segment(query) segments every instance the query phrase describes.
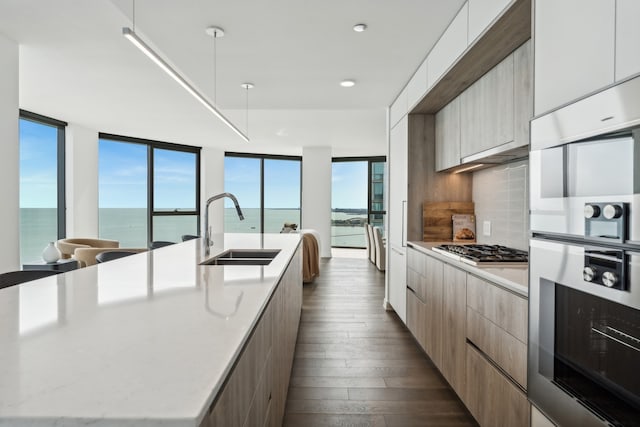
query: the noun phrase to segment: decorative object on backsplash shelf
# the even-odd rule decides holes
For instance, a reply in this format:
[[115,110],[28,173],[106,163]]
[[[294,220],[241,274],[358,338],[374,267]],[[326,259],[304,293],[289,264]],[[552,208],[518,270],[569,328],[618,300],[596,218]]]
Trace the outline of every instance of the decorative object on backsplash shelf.
[[[423,241],[452,241],[453,231],[452,215],[474,215],[474,202],[425,202],[423,205]],[[475,236],[475,226],[473,230]]]
[[53,263],[57,262],[60,258],[61,254],[59,250],[55,245],[54,242],[50,242],[45,248],[42,253],[42,259],[47,263]]
[[475,215],[465,214],[453,214],[452,217],[452,229],[453,227],[452,240],[455,242],[476,242],[476,234]]

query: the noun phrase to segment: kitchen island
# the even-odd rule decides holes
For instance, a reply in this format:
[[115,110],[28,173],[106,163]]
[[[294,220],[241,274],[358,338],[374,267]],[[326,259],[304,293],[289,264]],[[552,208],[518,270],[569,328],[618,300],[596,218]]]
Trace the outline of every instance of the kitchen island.
[[[204,254],[202,238],[0,290],[0,426],[202,426],[223,425],[227,416],[241,417],[262,416],[277,420],[283,411],[302,298],[302,280],[300,234],[227,234],[214,237],[210,256]],[[199,265],[205,260],[230,248],[256,248],[279,249],[280,253],[267,266],[221,266]],[[238,378],[248,381],[248,397],[230,408],[227,390],[238,386]],[[262,359],[260,365],[245,372],[237,372],[256,359]],[[260,390],[269,400],[258,396]]]

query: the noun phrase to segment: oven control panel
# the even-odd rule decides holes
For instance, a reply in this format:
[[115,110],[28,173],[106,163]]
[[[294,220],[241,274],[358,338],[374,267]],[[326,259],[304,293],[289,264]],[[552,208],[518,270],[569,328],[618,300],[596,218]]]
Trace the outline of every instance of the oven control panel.
[[628,224],[629,208],[628,203],[613,203],[615,202],[601,203],[592,202],[585,204],[584,208],[585,228],[585,237],[597,240],[607,241],[612,241],[624,243],[628,237]]
[[628,284],[625,270],[626,268],[625,255],[623,250],[598,248],[585,248],[585,256],[583,272],[583,279],[588,282],[619,290],[628,290]]

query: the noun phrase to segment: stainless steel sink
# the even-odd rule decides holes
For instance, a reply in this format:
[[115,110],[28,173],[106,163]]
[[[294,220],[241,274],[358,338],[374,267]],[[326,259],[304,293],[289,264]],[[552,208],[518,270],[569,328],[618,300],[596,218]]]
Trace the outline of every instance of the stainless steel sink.
[[260,265],[269,265],[274,258],[279,254],[280,250],[268,249],[230,249],[201,263],[201,265],[236,265],[241,266]]

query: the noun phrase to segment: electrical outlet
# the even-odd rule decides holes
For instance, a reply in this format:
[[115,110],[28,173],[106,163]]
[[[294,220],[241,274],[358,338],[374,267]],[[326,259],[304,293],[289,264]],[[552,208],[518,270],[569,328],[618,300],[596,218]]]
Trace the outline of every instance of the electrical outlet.
[[488,237],[491,236],[491,221],[483,221],[483,235]]

